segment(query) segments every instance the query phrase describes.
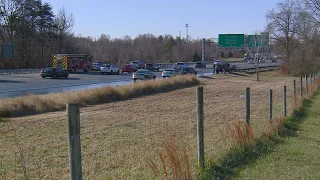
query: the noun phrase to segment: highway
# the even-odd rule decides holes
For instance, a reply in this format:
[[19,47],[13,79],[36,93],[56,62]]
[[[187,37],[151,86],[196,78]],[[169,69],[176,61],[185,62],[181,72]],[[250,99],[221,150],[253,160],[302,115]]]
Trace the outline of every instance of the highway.
[[[94,88],[106,86],[115,86],[119,85],[132,84],[132,74],[127,73],[116,75],[102,75],[98,72],[91,72],[89,73],[79,74],[75,74],[71,73],[68,79],[55,79],[47,78],[45,79],[41,78],[39,74],[16,74],[4,75],[0,76],[0,98],[7,98],[19,96],[24,96],[30,94],[45,94],[61,92],[72,91]],[[196,70],[199,76],[213,72],[212,65],[208,65],[206,69],[201,69],[197,68]],[[254,65],[248,64],[245,62],[238,62],[234,63],[230,63],[242,68],[254,67]],[[160,69],[160,72],[155,72],[157,79],[162,79],[161,72],[165,69]],[[267,63],[260,65],[263,66],[274,65],[279,63]]]

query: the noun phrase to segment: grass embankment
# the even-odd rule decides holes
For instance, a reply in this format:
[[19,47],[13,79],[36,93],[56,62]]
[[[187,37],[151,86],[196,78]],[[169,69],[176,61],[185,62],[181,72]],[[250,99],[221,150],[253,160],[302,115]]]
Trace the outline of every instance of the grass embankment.
[[[317,135],[317,130],[320,126],[319,119],[317,116],[320,108],[320,96],[317,94],[313,109],[309,110],[311,103],[309,97],[303,100],[297,99],[293,102],[294,110],[292,114],[288,119],[278,118],[273,120],[271,124],[265,126],[266,130],[262,136],[255,138],[252,132],[252,127],[245,126],[240,123],[235,124],[227,129],[229,135],[236,143],[228,153],[218,159],[214,159],[209,161],[206,168],[201,174],[203,179],[290,179],[319,179],[320,175],[318,171],[320,165],[319,161],[320,153],[316,152],[319,148],[319,142],[320,138]],[[320,80],[317,85],[309,86],[312,92],[311,94],[316,93]],[[306,122],[301,127],[301,123],[307,118]]]
[[[247,166],[239,172],[239,176],[235,179],[320,179],[320,174],[319,170],[320,166],[320,153],[319,149],[320,145],[320,138],[319,134],[320,124],[320,96],[318,93],[315,97],[312,103],[308,100],[306,100],[304,108],[294,114],[294,115],[288,122],[284,124],[286,131],[280,135],[282,138],[276,141],[271,141],[272,145],[268,147],[270,153]],[[279,142],[279,146],[273,146],[278,142]]]
[[[159,93],[148,96],[81,108],[81,135],[83,170],[83,179],[107,179],[111,177],[115,179],[152,179],[153,173],[148,165],[149,160],[158,164],[159,153],[168,154],[166,150],[161,148],[164,137],[172,133],[188,156],[181,159],[190,159],[190,169],[187,165],[184,168],[193,175],[196,174],[197,154],[196,87],[190,87],[164,93]],[[201,79],[201,84],[204,88],[204,109],[205,157],[221,157],[233,146],[234,142],[226,137],[225,127],[238,120],[244,120],[245,87],[251,87],[251,122],[255,138],[262,135],[268,122],[269,87],[274,90],[274,117],[280,116],[282,109],[282,101],[283,85],[288,85],[288,115],[292,110],[292,88],[289,88],[293,78],[282,76],[276,72],[261,73],[261,81],[257,82],[254,75],[216,75],[212,78]],[[43,176],[43,179],[69,179],[68,162],[68,130],[66,113],[60,111],[23,117],[7,118],[5,123],[0,123],[1,146],[0,150],[2,157],[2,162],[7,166],[0,166],[0,179],[12,179],[16,173],[18,178],[24,178],[22,167],[25,167],[29,179],[35,179],[39,176]],[[23,156],[10,155],[13,150],[17,151],[17,144],[21,147]]]
[[155,93],[159,93],[181,88],[188,87],[199,84],[199,80],[193,76],[180,76],[176,77],[159,81],[147,81],[131,85],[122,86],[114,87],[106,87],[93,89],[74,92],[59,93],[55,94],[43,95],[33,95],[8,99],[0,100],[0,117],[10,117],[43,113],[57,111],[65,109],[65,103],[78,103],[82,106],[93,105],[118,101],[121,100],[127,100],[127,99]]

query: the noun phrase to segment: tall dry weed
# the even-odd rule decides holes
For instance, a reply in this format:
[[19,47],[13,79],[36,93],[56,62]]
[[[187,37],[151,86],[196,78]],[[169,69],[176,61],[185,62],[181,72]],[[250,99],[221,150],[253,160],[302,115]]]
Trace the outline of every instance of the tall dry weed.
[[241,121],[236,121],[238,122],[232,123],[226,126],[227,130],[226,129],[227,134],[235,143],[241,147],[245,147],[248,146],[253,145],[254,141],[254,135],[252,129],[252,128],[250,125],[242,123]]
[[293,97],[293,102],[292,100],[293,105],[292,106],[294,110],[295,110],[299,109],[302,105],[302,98],[300,96],[297,96]]
[[191,180],[192,178],[191,160],[189,151],[186,147],[182,145],[178,145],[176,138],[172,137],[167,137],[163,142],[163,146],[162,150],[158,153],[158,162],[155,162],[150,159],[147,159],[147,162],[152,171],[154,175],[157,179],[176,180]]

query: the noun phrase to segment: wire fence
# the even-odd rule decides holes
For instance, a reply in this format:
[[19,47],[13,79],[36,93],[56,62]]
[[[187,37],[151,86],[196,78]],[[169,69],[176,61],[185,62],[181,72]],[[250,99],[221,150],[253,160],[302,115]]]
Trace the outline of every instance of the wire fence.
[[[5,123],[0,126],[0,143],[4,145],[0,147],[0,179],[69,179],[73,172],[70,168],[70,147],[75,137],[81,139],[80,149],[81,155],[81,167],[83,179],[148,179],[154,175],[148,162],[157,162],[161,165],[160,153],[163,149],[166,137],[178,139],[179,145],[184,146],[188,149],[190,163],[194,173],[197,165],[198,157],[197,115],[196,101],[190,101],[186,95],[186,99],[173,99],[172,103],[178,103],[173,110],[171,106],[166,107],[165,101],[161,106],[158,111],[148,112],[148,103],[141,109],[135,109],[133,104],[128,104],[121,109],[125,111],[132,110],[126,113],[114,112],[105,108],[99,108],[95,110],[75,113],[70,112],[63,115],[30,119]],[[233,89],[228,89],[225,95],[210,91],[204,87],[204,153],[206,158],[219,156],[229,150],[233,144],[229,137],[227,130],[228,126],[238,121],[244,123],[245,117],[245,100],[244,91],[237,91]],[[293,86],[292,81],[269,87],[262,83],[255,86],[251,89],[251,125],[256,138],[264,133],[269,122],[269,89],[273,88],[273,114],[274,118],[283,116],[283,85],[287,86],[287,109],[288,115],[294,110]],[[74,128],[67,123],[74,117],[79,117],[80,134],[70,136],[70,131]],[[299,96],[300,83],[297,79],[296,88],[297,96]],[[226,97],[233,93],[233,98]],[[136,114],[145,114],[140,117]],[[303,87],[305,95],[307,90]],[[216,98],[205,98],[210,96]],[[183,102],[183,106],[178,105]]]

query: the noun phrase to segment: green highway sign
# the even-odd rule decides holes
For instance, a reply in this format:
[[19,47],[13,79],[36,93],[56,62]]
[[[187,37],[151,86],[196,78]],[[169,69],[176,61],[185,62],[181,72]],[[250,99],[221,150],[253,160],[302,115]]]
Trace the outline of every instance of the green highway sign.
[[244,46],[244,34],[219,34],[219,47],[224,47],[229,48],[233,47],[238,48],[243,48]]
[[269,44],[269,33],[264,33],[263,35],[263,33],[260,35],[248,35],[248,47],[258,47],[256,48],[263,47],[267,47]]

